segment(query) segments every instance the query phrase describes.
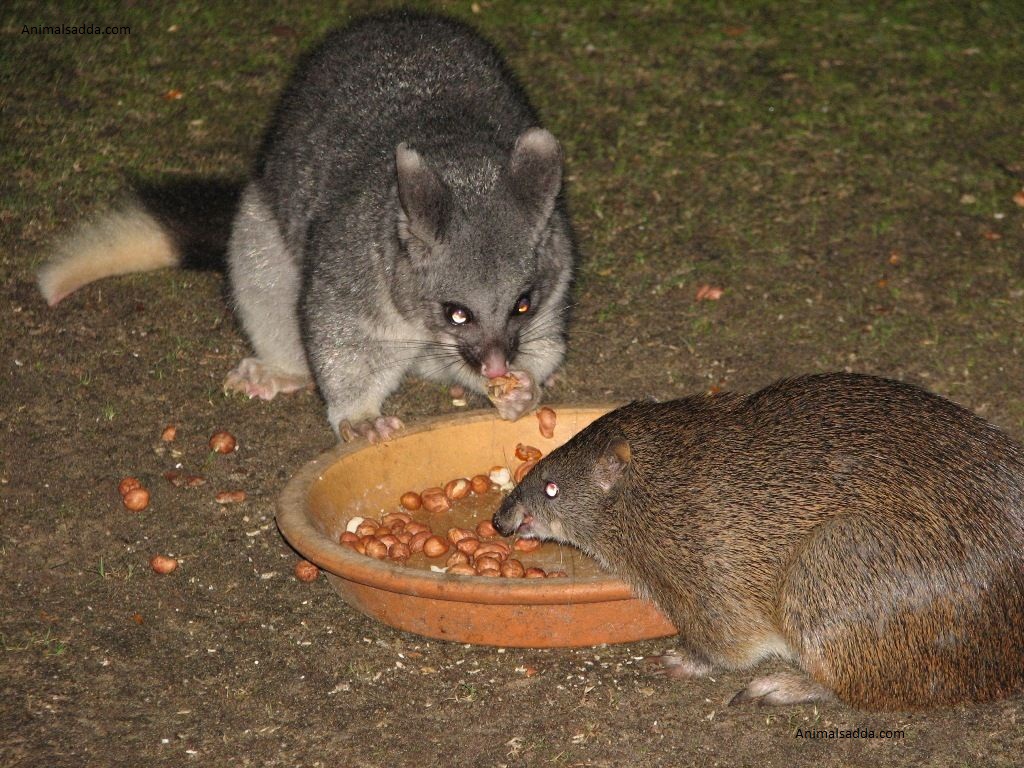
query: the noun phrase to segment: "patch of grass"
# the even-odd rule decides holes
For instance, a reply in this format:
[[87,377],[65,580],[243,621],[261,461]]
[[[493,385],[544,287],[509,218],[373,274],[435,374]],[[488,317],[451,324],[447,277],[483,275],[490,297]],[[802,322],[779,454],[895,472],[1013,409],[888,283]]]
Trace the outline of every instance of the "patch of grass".
[[57,657],[63,655],[69,647],[68,641],[54,636],[52,628],[47,627],[46,632],[30,634],[24,639],[20,641],[11,641],[5,633],[0,633],[0,646],[6,653],[21,653],[36,648],[41,648],[44,655]]
[[95,567],[88,570],[97,576],[99,580],[103,581],[109,579],[121,580],[126,582],[131,580],[135,572],[135,568],[133,562],[127,562],[113,566],[106,558],[100,556]]

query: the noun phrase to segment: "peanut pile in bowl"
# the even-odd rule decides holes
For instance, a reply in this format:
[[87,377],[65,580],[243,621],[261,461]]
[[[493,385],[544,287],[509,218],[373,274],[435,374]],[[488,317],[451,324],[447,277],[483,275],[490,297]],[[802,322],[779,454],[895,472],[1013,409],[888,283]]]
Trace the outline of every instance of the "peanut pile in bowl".
[[[423,569],[452,575],[534,579],[567,577],[569,568],[574,577],[598,575],[600,571],[596,564],[563,546],[531,539],[501,537],[490,521],[505,495],[542,459],[542,452],[536,447],[519,443],[513,453],[520,463],[513,469],[495,465],[486,473],[451,479],[441,485],[401,494],[392,510],[382,512],[378,518],[356,516],[349,519],[339,542],[362,555],[406,567]],[[538,415],[542,434],[549,434],[556,415],[550,408],[542,408]]]

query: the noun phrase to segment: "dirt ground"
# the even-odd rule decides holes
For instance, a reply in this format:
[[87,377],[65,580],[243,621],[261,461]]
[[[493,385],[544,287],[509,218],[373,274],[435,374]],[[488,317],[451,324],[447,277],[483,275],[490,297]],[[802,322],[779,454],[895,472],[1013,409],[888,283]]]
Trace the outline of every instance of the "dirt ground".
[[[256,403],[220,393],[223,375],[247,350],[222,297],[222,278],[212,273],[164,272],[100,281],[51,309],[40,298],[33,278],[51,243],[76,221],[113,205],[131,180],[243,176],[267,112],[295,57],[331,26],[373,6],[165,4],[157,11],[134,6],[8,3],[1,12],[0,270],[5,298],[0,309],[0,766],[250,765],[255,766],[1011,766],[1024,755],[1024,698],[929,712],[863,713],[838,704],[769,709],[725,704],[753,673],[735,672],[684,684],[651,677],[638,660],[672,646],[666,641],[572,650],[515,650],[452,644],[394,631],[345,606],[323,579],[304,585],[291,576],[297,557],[274,526],[274,501],[292,473],[335,442],[315,393]],[[1024,187],[1022,13],[1019,4],[801,3],[784,13],[756,3],[588,3],[428,3],[469,20],[500,44],[566,151],[569,196],[582,253],[569,358],[551,403],[677,396],[716,387],[750,391],[782,375],[842,368],[925,384],[1023,438],[1024,207],[1013,198]],[[409,423],[454,409],[442,388],[412,381],[387,406]],[[136,515],[123,509],[116,486],[122,475],[137,475],[153,492],[150,508]],[[25,34],[26,24],[131,25],[130,34]],[[205,441],[218,428],[235,433],[241,450],[229,456],[211,456]],[[174,488],[161,475],[179,465],[209,481],[198,488]],[[178,557],[178,571],[160,578],[147,565],[156,551]],[[803,739],[807,729],[862,729],[857,738]],[[242,504],[219,506],[213,493],[237,487],[249,494]],[[702,284],[722,288],[719,300],[695,300]],[[172,422],[179,436],[169,447],[159,435]]]

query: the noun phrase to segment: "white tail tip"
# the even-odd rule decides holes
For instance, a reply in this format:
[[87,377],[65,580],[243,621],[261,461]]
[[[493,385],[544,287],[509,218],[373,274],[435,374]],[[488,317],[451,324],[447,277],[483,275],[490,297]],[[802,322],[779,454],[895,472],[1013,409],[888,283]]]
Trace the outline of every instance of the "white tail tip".
[[138,207],[132,207],[108,214],[98,221],[86,224],[58,247],[52,259],[40,269],[37,280],[41,293],[49,305],[53,306],[82,286],[105,277],[177,266],[180,262],[180,256],[171,237],[153,217]]

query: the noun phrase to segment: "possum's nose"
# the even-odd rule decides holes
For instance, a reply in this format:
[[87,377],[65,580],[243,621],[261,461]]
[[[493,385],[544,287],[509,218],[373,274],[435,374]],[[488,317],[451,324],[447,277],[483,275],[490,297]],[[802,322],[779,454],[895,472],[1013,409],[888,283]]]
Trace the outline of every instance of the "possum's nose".
[[487,353],[483,358],[481,368],[481,374],[489,379],[507,375],[508,371],[506,357],[503,351],[495,349]]

